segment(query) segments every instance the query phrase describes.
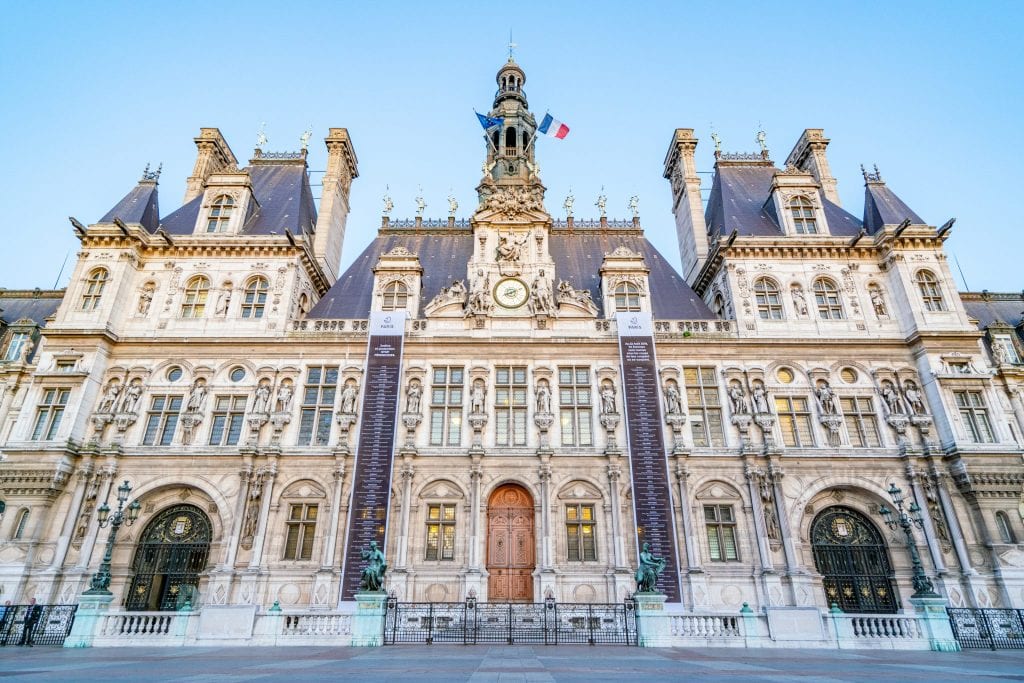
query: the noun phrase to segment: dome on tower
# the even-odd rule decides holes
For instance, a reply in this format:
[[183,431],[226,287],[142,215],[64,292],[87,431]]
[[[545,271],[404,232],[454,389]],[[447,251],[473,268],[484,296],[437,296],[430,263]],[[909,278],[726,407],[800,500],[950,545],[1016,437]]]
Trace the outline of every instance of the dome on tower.
[[526,97],[523,88],[526,79],[524,70],[515,62],[514,58],[509,57],[508,61],[497,71],[496,80],[498,86],[494,106],[503,100],[511,98],[519,100],[526,106]]

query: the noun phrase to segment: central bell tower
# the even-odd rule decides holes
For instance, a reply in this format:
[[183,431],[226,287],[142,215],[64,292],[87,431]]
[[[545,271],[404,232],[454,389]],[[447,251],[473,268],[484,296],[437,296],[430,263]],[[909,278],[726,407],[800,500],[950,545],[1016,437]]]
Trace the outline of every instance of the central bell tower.
[[482,186],[488,185],[488,179],[499,187],[514,186],[527,186],[533,183],[539,184],[539,172],[535,157],[535,138],[537,130],[537,122],[529,110],[524,85],[526,80],[525,73],[511,56],[497,73],[496,79],[498,87],[489,116],[503,119],[503,123],[487,131],[487,155]]

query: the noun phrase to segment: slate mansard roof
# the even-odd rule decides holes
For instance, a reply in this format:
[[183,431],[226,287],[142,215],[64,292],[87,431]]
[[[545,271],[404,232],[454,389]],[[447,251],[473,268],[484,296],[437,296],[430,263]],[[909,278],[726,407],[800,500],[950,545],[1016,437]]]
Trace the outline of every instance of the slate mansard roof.
[[55,313],[63,298],[65,290],[40,290],[0,290],[0,328],[13,324],[21,320],[26,319],[33,321],[40,327],[44,326],[46,320]]
[[969,316],[978,321],[979,329],[984,330],[994,323],[1004,323],[1016,329],[1018,335],[1024,343],[1024,292],[1016,293],[961,292],[960,297]]
[[[550,253],[555,263],[555,281],[566,280],[577,290],[589,290],[601,317],[604,313],[600,285],[600,268],[605,254],[622,245],[641,254],[650,270],[649,279],[654,317],[664,319],[715,319],[714,314],[658,251],[644,236],[635,234],[616,234],[614,229],[595,231],[578,230],[571,232],[552,229],[549,240]],[[418,256],[423,269],[419,316],[425,305],[444,288],[457,279],[466,282],[468,262],[472,256],[474,241],[471,229],[431,234],[401,234],[397,231],[390,231],[375,238],[309,313],[309,318],[367,318],[372,305],[373,269],[381,255],[401,245]]]

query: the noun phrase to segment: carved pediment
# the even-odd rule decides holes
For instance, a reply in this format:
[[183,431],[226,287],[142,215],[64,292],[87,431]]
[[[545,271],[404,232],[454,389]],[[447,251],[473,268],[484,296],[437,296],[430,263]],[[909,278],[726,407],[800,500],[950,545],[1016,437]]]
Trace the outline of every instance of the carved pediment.
[[740,496],[734,487],[723,482],[717,481],[713,481],[706,484],[699,489],[697,493],[697,499],[728,500],[740,500]]
[[453,482],[446,480],[439,480],[429,484],[420,492],[419,497],[423,499],[460,499],[464,498],[461,488]]
[[558,499],[567,501],[576,500],[593,500],[602,498],[601,492],[595,487],[587,482],[577,480],[569,483],[562,488],[558,495]]

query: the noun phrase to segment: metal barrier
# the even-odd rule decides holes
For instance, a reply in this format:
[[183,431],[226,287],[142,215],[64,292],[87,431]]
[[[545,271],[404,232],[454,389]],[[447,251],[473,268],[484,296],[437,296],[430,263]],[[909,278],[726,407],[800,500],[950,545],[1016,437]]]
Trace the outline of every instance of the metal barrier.
[[18,605],[0,606],[3,613],[0,617],[0,646],[32,645],[51,646],[61,646],[71,629],[77,609],[77,605],[35,605],[22,604]]
[[954,635],[962,648],[1013,649],[1024,649],[1024,610],[992,608],[947,608]]
[[634,601],[628,600],[621,604],[559,604],[550,599],[542,603],[478,603],[471,598],[461,603],[401,603],[392,598],[386,602],[384,644],[411,643],[450,643],[473,644],[481,643],[532,644],[604,644],[637,645],[636,613]]

